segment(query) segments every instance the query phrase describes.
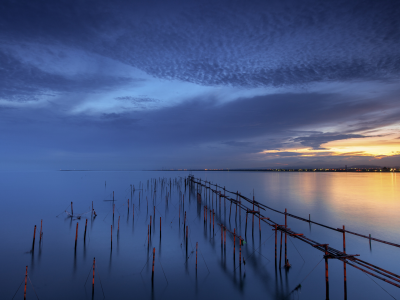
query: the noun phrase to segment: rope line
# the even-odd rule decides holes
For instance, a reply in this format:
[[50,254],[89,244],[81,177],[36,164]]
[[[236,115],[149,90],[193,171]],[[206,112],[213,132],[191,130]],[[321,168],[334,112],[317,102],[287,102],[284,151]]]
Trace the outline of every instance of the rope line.
[[397,299],[392,295],[380,285],[371,277],[367,274],[365,272],[364,274],[368,277],[374,282],[382,289],[394,299]]
[[13,300],[16,295],[18,291],[22,285],[24,281],[24,279],[23,279],[20,285],[12,298],[12,300]]
[[297,251],[303,260],[305,262],[304,258],[302,256],[295,245],[289,235],[289,240],[290,240]]
[[33,289],[38,300],[39,300],[39,298],[37,294],[33,284],[28,274],[28,278]]

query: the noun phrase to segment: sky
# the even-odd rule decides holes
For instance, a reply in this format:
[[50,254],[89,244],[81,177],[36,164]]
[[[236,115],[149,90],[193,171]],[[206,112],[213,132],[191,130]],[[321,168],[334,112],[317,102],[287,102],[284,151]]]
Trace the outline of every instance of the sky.
[[0,4],[0,170],[54,170],[65,169],[116,170],[248,168],[321,168],[361,165],[400,166],[400,1],[341,0],[215,1],[58,0],[2,0]]

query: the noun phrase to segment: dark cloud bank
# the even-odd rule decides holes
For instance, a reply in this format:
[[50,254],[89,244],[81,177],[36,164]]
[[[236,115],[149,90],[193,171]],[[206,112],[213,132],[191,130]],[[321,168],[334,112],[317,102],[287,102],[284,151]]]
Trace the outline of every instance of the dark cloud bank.
[[[9,142],[2,147],[4,153],[18,161],[22,154],[26,160],[37,158],[52,165],[56,162],[77,168],[82,164],[90,168],[96,168],[100,165],[110,169],[114,165],[124,169],[167,167],[208,167],[211,163],[219,167],[229,167],[233,164],[237,167],[273,167],[277,163],[320,165],[331,165],[337,163],[344,163],[347,157],[315,158],[296,158],[300,153],[280,153],[278,157],[264,162],[250,157],[261,151],[278,149],[294,142],[313,149],[320,149],[322,144],[330,141],[366,137],[351,131],[336,133],[296,131],[299,127],[308,127],[317,128],[322,124],[326,126],[344,122],[358,120],[364,129],[391,124],[400,117],[396,102],[384,102],[377,100],[348,102],[334,101],[343,96],[332,94],[282,94],[244,99],[217,106],[213,100],[206,101],[195,99],[173,107],[148,111],[104,114],[97,117],[84,115],[69,117],[43,109],[32,110],[18,109],[11,109],[1,112],[9,117],[1,120],[0,127],[11,129],[1,132],[0,138]],[[377,111],[385,112],[383,119],[378,115],[373,119],[368,115]],[[368,125],[363,123],[363,119],[368,117]],[[88,156],[83,163],[81,158]],[[352,158],[357,162],[360,158]]]

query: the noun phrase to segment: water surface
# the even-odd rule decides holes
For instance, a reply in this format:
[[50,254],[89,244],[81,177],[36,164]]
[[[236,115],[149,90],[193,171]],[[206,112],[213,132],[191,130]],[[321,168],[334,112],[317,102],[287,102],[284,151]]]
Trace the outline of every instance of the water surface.
[[[185,188],[183,180],[190,172],[1,172],[0,176],[2,205],[0,216],[2,246],[0,250],[1,257],[0,290],[3,299],[11,299],[24,278],[26,265],[34,288],[28,282],[27,299],[36,299],[35,291],[40,299],[92,299],[90,269],[96,256],[96,269],[94,299],[125,299],[129,298],[150,299],[248,299],[252,297],[264,297],[268,299],[323,299],[325,295],[325,278],[322,253],[294,238],[288,238],[288,257],[292,266],[288,271],[274,267],[274,233],[268,225],[262,224],[260,236],[257,221],[253,236],[250,218],[246,237],[244,214],[236,219],[233,212],[229,221],[229,204],[220,208],[213,197],[213,207],[216,211],[215,224],[222,222],[231,230],[235,229],[246,241],[241,250],[247,264],[239,267],[239,245],[236,240],[235,261],[233,255],[233,237],[228,234],[226,247],[221,250],[220,229],[216,224],[214,234],[208,220],[204,225],[203,206],[206,202],[204,192],[202,196],[202,204],[197,201],[196,191]],[[346,229],[400,244],[400,187],[398,174],[312,173],[192,172],[195,177],[206,179],[249,197],[255,196],[256,200],[274,208],[304,217],[336,228],[346,224]],[[375,242],[370,245],[368,240],[347,234],[346,240],[348,253],[361,255],[362,259],[399,274],[399,249]],[[387,299],[400,298],[400,290],[348,266],[347,271],[349,299]],[[288,227],[314,240],[342,250],[342,234],[288,217]],[[343,299],[343,263],[330,259],[329,263],[330,299]],[[189,232],[187,255],[185,248],[183,220],[185,210]],[[284,216],[267,210],[264,214],[284,225]],[[83,214],[81,219],[71,218],[63,211],[69,210],[71,200],[75,214]],[[147,188],[147,180],[157,177],[157,193],[152,193],[151,184]],[[147,243],[147,229],[151,215],[153,220],[151,242]],[[152,254],[155,247],[155,278],[151,284]],[[181,207],[181,218],[179,223],[180,192],[185,197],[185,208]],[[31,252],[34,225],[38,226],[34,251]],[[43,240],[39,243],[40,220],[43,220]],[[93,219],[90,213],[92,202],[98,216]],[[196,272],[195,244],[198,243],[198,263]],[[291,292],[300,282],[302,286],[301,292]],[[144,185],[139,204],[139,181]],[[86,218],[88,222],[86,241],[83,240]],[[14,299],[23,297],[23,285]],[[77,246],[75,251],[75,235],[78,222]],[[113,225],[113,244],[111,249],[111,225]],[[161,188],[159,178],[164,178],[165,185]],[[135,185],[137,190],[132,194],[130,185]],[[115,214],[113,220],[112,207],[115,203]],[[160,216],[162,231],[160,240]],[[113,190],[115,201],[111,201]]]

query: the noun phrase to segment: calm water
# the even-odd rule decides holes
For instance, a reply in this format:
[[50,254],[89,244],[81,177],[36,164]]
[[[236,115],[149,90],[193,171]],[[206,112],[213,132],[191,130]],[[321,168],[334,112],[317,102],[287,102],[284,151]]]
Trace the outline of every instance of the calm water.
[[[289,271],[274,268],[274,237],[271,228],[263,224],[260,237],[257,222],[253,238],[250,224],[242,253],[247,263],[239,269],[237,243],[235,262],[233,258],[233,239],[228,233],[226,251],[221,251],[220,229],[216,225],[214,235],[209,223],[204,227],[203,206],[199,205],[194,192],[189,196],[189,190],[173,180],[186,177],[187,172],[4,172],[0,174],[1,190],[1,248],[0,299],[11,299],[24,278],[26,265],[34,290],[28,280],[27,299],[36,299],[35,291],[40,299],[91,299],[91,275],[85,287],[85,283],[96,256],[96,270],[94,299],[190,299],[245,299],[264,297],[268,299],[325,299],[324,265],[321,252],[293,238],[288,240],[288,257],[292,266]],[[346,225],[346,229],[400,244],[400,174],[308,173],[196,172],[192,172],[196,177],[209,180],[250,197],[255,193],[255,199],[271,207],[307,218],[335,227]],[[368,240],[348,234],[346,240],[348,253],[361,255],[362,259],[400,274],[400,249],[375,242],[370,246]],[[387,299],[400,298],[400,290],[365,274],[347,266],[348,299]],[[342,250],[342,234],[288,217],[288,227],[322,243],[328,243],[336,249]],[[343,264],[335,260],[329,260],[330,299],[343,299]],[[229,222],[229,204],[220,211],[214,206],[218,211],[215,222],[221,222],[244,237],[244,215],[236,220],[233,213]],[[179,224],[179,188],[185,196],[185,208],[189,228],[188,251],[186,256],[182,212]],[[172,178],[172,186],[158,187],[154,198],[146,183],[149,178]],[[90,213],[78,220],[67,216],[64,210],[70,211],[70,201],[74,201],[74,214],[89,212],[93,200],[97,217],[92,219]],[[38,232],[34,252],[30,254],[34,225],[39,226],[43,218],[43,240],[40,245]],[[147,226],[153,213],[153,201],[156,206],[151,242],[147,247]],[[267,210],[264,214],[284,225],[284,216]],[[130,183],[138,189],[140,181],[145,184],[140,203],[138,190],[131,196]],[[155,277],[153,287],[151,283],[152,251],[155,247]],[[115,216],[113,221],[111,201],[113,190],[115,194]],[[195,267],[195,243],[199,244],[197,273]],[[132,201],[128,215],[127,199],[133,200],[135,208],[133,219]],[[23,284],[14,298],[23,299]],[[88,221],[86,243],[83,238],[86,217]],[[75,252],[75,230],[79,222],[77,247]],[[290,293],[300,282],[302,287],[300,292]],[[110,246],[111,225],[113,225],[113,247]],[[162,221],[162,236],[160,240],[160,216]],[[165,195],[171,193],[167,204]],[[121,226],[118,232],[118,218]]]

